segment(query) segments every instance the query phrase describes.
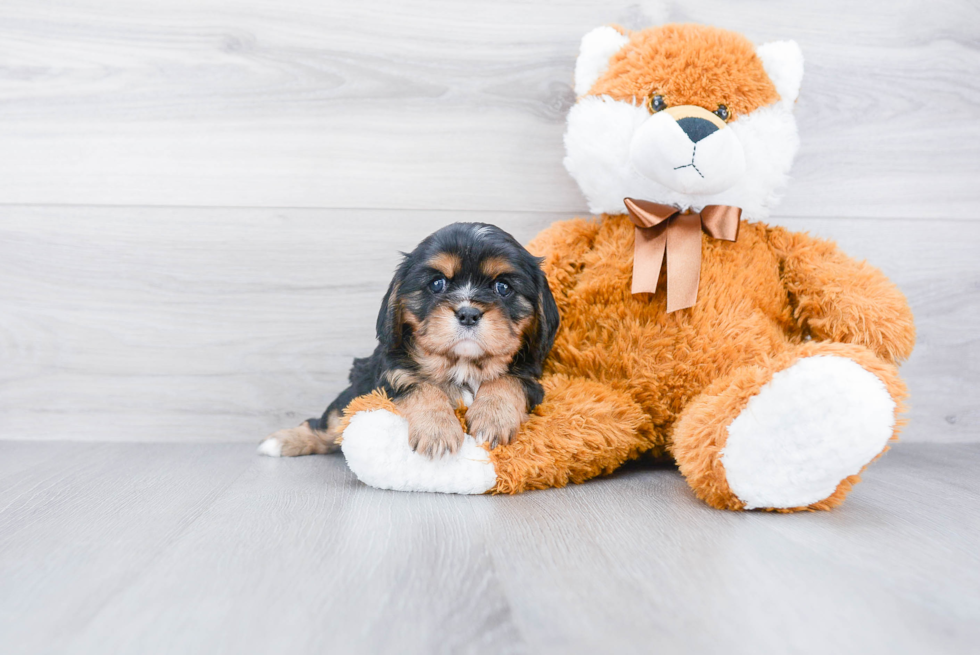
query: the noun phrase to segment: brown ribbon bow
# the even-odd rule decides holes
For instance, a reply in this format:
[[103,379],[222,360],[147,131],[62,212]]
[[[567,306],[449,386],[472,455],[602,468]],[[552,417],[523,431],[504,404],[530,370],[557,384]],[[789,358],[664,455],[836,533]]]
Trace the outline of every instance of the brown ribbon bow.
[[632,293],[656,292],[665,253],[667,265],[667,313],[693,306],[697,300],[701,263],[701,228],[714,238],[735,242],[738,236],[741,208],[725,205],[709,205],[704,207],[700,214],[682,212],[673,206],[626,198],[624,201],[635,227],[635,239]]

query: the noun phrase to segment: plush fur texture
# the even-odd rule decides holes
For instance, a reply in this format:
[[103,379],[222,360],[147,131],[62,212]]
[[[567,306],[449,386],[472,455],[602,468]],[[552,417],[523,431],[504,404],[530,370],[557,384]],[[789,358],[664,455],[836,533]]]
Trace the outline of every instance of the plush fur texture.
[[422,491],[464,494],[483,494],[496,484],[496,475],[487,451],[475,442],[473,437],[466,435],[457,454],[431,458],[419,455],[408,444],[408,421],[397,414],[381,410],[357,413],[345,433],[343,451],[348,465],[361,481],[378,488],[402,491]]
[[[486,449],[479,446],[473,438],[467,435],[457,455],[432,458],[421,456],[409,447],[409,423],[398,414],[398,410],[383,392],[377,392],[354,400],[343,428],[343,452],[350,469],[365,483],[379,488],[403,491],[428,491],[463,494],[483,494],[496,484],[496,474]],[[463,411],[458,416],[462,426],[466,426]],[[374,408],[361,410],[361,406]]]
[[603,26],[593,30],[584,36],[581,43],[579,56],[576,61],[574,86],[576,94],[581,96],[589,92],[599,77],[608,69],[610,58],[629,42],[629,38],[620,29],[609,26]]
[[843,479],[856,474],[883,449],[893,433],[896,404],[882,381],[848,358],[828,356],[802,358],[786,369],[775,373],[728,426],[728,438],[720,456],[729,487],[747,508],[789,508],[809,505],[829,497]]
[[797,100],[804,71],[804,59],[800,47],[793,41],[777,41],[761,45],[756,50],[756,54],[762,62],[766,73],[773,83],[779,96],[779,103],[788,107],[792,106]]
[[[911,316],[899,291],[879,273],[870,279],[867,265],[851,261],[847,270],[839,269],[845,259],[827,243],[756,223],[744,222],[737,243],[704,239],[700,290],[697,304],[689,310],[667,314],[663,294],[630,294],[633,236],[633,225],[624,216],[607,216],[599,223],[576,221],[557,224],[532,241],[531,250],[543,254],[564,324],[546,368],[544,383],[548,393],[540,412],[560,402],[551,392],[553,379],[589,379],[624,396],[605,412],[628,414],[638,410],[649,422],[628,430],[632,437],[592,458],[596,474],[647,451],[672,454],[698,494],[715,506],[741,510],[745,505],[728,488],[720,452],[730,424],[741,414],[747,403],[774,375],[802,357],[839,352],[881,379],[894,403],[894,413],[883,426],[892,429],[905,394],[893,361],[909,354],[914,333]],[[500,480],[509,479],[507,454],[541,434],[537,447],[551,448],[547,438],[564,420],[545,415],[531,419],[513,445],[492,452]],[[816,302],[807,313],[801,313],[787,288],[801,278],[818,279],[833,272],[840,283],[852,277],[858,286],[850,298],[832,287],[825,293],[809,287],[806,294]],[[863,315],[850,323],[831,322],[857,346],[810,340],[809,317],[821,315],[818,307],[843,309],[834,317]],[[862,298],[875,294],[887,313],[905,306],[885,347],[875,318],[878,307],[863,306]],[[556,482],[578,481],[578,464],[549,471]],[[594,436],[577,430],[575,446],[562,443],[562,452],[586,446]],[[508,481],[506,490],[536,488],[536,481],[517,486]],[[773,247],[790,243],[798,248],[790,251]],[[865,438],[877,443],[881,428]],[[711,411],[697,411],[706,404]],[[618,420],[616,428],[629,424]]]
[[631,33],[627,44],[612,56],[606,69],[589,91],[589,95],[610,97],[615,100],[627,102],[641,101],[656,93],[663,95],[669,106],[694,105],[713,111],[720,104],[725,104],[734,120],[780,99],[776,88],[753,44],[742,35],[713,27],[670,24]]
[[[672,457],[697,496],[716,509],[828,510],[842,502],[862,471],[898,434],[906,391],[896,365],[910,355],[915,339],[913,319],[903,294],[875,268],[847,257],[831,243],[762,223],[785,180],[796,146],[796,128],[791,114],[803,69],[798,47],[789,42],[756,48],[738,34],[696,25],[668,25],[630,34],[603,69],[590,60],[586,68],[599,76],[569,114],[566,164],[599,217],[558,222],[537,236],[527,248],[542,260],[563,323],[541,377],[546,396],[513,440],[488,452],[496,477],[491,493],[511,493],[583,482],[642,455]],[[743,208],[739,237],[734,243],[703,236],[699,295],[693,307],[667,314],[663,277],[657,294],[631,294],[635,227],[622,210],[625,196],[697,210],[705,204],[731,204]],[[744,150],[745,174],[727,189],[706,195],[685,190],[679,178],[658,182],[637,168],[630,152],[638,131],[665,109],[651,97],[663,93],[669,106],[684,108],[659,121],[676,120],[693,145],[729,129]],[[714,124],[697,134],[679,121],[688,115]],[[719,112],[718,104],[726,104],[730,114],[721,127],[702,112]],[[608,31],[594,51],[583,41],[583,56],[611,46],[615,40]],[[661,148],[663,134],[643,143],[650,149]],[[368,399],[356,409],[381,407],[378,399]]]
[[[780,42],[759,48],[769,63],[763,61],[752,44],[742,36],[712,28],[670,25],[634,33],[585,97],[570,110],[565,137],[565,167],[583,190],[592,213],[625,213],[624,197],[638,198],[700,211],[707,204],[740,206],[746,219],[765,220],[780,195],[800,142],[792,109],[803,72],[802,55],[794,42]],[[671,124],[677,124],[662,112],[651,115],[647,103],[652,94],[661,94],[669,107],[693,106],[712,112],[722,103],[729,111],[728,127],[694,144],[682,138],[665,143],[650,143],[651,127],[660,126],[669,137]],[[736,156],[744,172],[735,183],[719,187],[706,184],[704,188],[673,188],[663,181],[644,174],[644,157],[655,161],[670,159],[675,166],[693,161],[708,178],[715,169],[720,177],[729,171]],[[766,72],[767,67],[780,74],[780,86],[793,95],[782,101]],[[685,171],[691,177],[698,178],[693,171]]]

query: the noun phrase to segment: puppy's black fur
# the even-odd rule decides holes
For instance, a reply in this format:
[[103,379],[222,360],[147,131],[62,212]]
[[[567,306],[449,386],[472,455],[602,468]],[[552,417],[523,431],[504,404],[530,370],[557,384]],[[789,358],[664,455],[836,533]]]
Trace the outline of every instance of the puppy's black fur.
[[[405,254],[384,297],[376,323],[378,345],[371,357],[355,359],[349,376],[350,386],[333,401],[319,419],[308,419],[309,428],[322,432],[334,425],[345,407],[356,397],[381,388],[394,400],[411,392],[417,383],[427,381],[422,360],[430,355],[420,344],[419,332],[437,309],[446,305],[474,306],[482,315],[501,316],[515,326],[523,326],[520,344],[509,357],[505,373],[520,381],[526,400],[526,411],[531,411],[543,400],[544,392],[539,381],[544,361],[554,342],[559,323],[559,314],[538,258],[534,257],[510,235],[496,226],[480,223],[455,223],[439,230],[422,241],[411,253]],[[436,261],[454,263],[455,267],[448,276],[445,265],[434,267]],[[472,360],[477,369],[482,366],[480,357]],[[393,372],[400,372],[392,384]]]

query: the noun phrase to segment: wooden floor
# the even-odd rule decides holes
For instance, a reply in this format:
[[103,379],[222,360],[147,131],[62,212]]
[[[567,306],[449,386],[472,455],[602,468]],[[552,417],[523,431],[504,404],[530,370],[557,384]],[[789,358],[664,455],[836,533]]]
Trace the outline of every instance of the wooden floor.
[[900,444],[871,470],[843,508],[831,513],[787,515],[715,512],[693,499],[676,469],[637,466],[583,485],[510,497],[466,497],[379,491],[356,482],[340,456],[277,460],[256,456],[249,444],[143,444],[0,441],[0,642],[5,653],[457,653],[704,653],[975,653],[980,639],[980,478],[980,444]]

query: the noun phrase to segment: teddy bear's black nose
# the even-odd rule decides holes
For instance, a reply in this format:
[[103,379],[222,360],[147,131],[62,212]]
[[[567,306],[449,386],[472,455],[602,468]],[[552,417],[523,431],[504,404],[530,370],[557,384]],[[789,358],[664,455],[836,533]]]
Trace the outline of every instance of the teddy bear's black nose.
[[456,310],[456,316],[459,322],[464,326],[473,326],[479,321],[482,316],[482,312],[477,308],[470,306],[466,306]]
[[692,142],[696,143],[720,129],[713,123],[705,119],[697,117],[686,117],[676,121]]

